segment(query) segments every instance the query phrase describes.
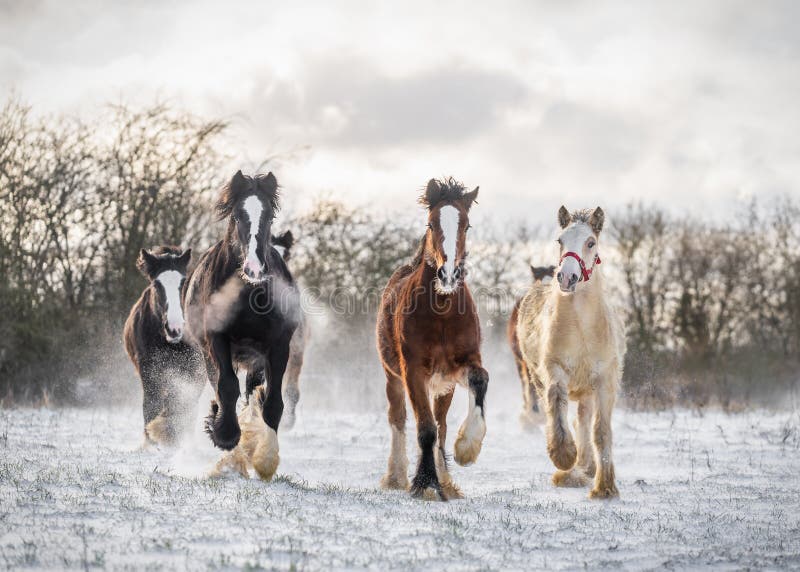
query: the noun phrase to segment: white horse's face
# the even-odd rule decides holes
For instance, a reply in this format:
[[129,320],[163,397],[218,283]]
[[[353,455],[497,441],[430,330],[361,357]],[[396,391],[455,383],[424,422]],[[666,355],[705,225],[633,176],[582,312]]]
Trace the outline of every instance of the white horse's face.
[[598,248],[599,234],[602,228],[604,219],[603,211],[599,207],[592,212],[590,216],[585,216],[573,218],[563,206],[559,212],[559,220],[562,230],[558,240],[560,247],[560,262],[557,269],[556,278],[562,293],[569,294],[574,293],[579,286],[588,281],[599,259]]

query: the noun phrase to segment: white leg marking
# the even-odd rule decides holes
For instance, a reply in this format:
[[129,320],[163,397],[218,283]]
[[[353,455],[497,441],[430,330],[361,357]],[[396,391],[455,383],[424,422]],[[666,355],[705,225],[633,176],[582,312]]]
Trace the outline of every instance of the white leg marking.
[[468,415],[460,427],[454,447],[454,457],[457,463],[463,466],[471,464],[476,461],[481,449],[483,440],[486,432],[486,426],[482,408],[476,405],[474,394],[470,390],[469,397]]

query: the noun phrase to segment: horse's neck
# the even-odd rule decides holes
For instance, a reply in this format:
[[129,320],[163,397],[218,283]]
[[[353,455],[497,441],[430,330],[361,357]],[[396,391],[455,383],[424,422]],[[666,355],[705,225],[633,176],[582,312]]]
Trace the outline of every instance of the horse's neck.
[[598,321],[607,319],[606,313],[605,292],[602,274],[595,272],[592,276],[591,280],[580,288],[571,296],[563,296],[558,290],[558,285],[553,286],[556,299],[555,310],[556,314],[565,313],[580,323],[583,331],[589,331]]

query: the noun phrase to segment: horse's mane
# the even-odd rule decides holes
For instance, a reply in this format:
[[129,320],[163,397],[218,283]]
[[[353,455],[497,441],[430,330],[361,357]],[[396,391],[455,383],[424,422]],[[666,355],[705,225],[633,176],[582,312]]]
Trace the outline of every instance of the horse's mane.
[[438,203],[442,202],[459,200],[463,198],[466,189],[464,185],[452,177],[448,177],[440,180],[436,179],[434,180],[439,189],[435,197],[430,197],[426,187],[419,198],[418,202],[429,209],[434,208]]
[[272,173],[265,174],[259,174],[254,177],[245,176],[238,172],[229,183],[224,186],[217,200],[215,207],[218,220],[223,220],[229,217],[237,203],[241,200],[243,193],[252,190],[260,190],[264,192],[274,212],[279,211],[279,193],[277,181]]
[[415,253],[411,263],[411,266],[415,268],[422,264],[424,259],[425,247],[426,239],[426,235],[423,236],[419,243],[416,253]]

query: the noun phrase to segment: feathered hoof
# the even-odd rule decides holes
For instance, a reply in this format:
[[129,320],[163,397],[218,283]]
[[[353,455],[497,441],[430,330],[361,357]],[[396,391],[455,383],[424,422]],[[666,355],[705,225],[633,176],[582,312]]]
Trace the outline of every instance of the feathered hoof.
[[235,412],[225,415],[215,400],[211,402],[211,411],[205,421],[205,430],[214,445],[223,450],[231,450],[235,448],[239,441],[241,432]]
[[464,495],[460,489],[455,483],[450,480],[447,480],[441,484],[442,493],[447,500],[456,500],[463,499]]
[[237,474],[245,478],[249,478],[249,474],[247,460],[241,449],[237,448],[229,453],[224,454],[222,458],[217,463],[215,467],[210,473],[209,477],[216,478],[222,477],[228,474]]
[[552,480],[553,485],[560,487],[565,487],[578,488],[587,486],[590,484],[591,480],[581,468],[577,467],[567,471],[561,470],[556,471],[553,475]]
[[380,479],[380,487],[384,490],[409,490],[410,483],[408,477],[405,475],[401,475],[389,472],[388,472]]
[[429,501],[439,501],[446,502],[447,500],[442,490],[442,488],[435,474],[418,473],[414,478],[409,491],[412,497],[417,499]]
[[589,494],[589,498],[593,500],[607,500],[617,498],[619,497],[619,493],[616,485],[612,483],[613,484],[601,486],[596,486],[591,490]]
[[145,432],[146,438],[156,444],[170,446],[175,445],[177,440],[176,431],[172,424],[163,411],[145,426]]
[[420,500],[431,502],[447,502],[447,498],[441,489],[430,486],[423,488],[414,488],[413,485],[409,492],[413,498]]
[[462,466],[467,466],[473,464],[477,459],[481,450],[486,431],[486,425],[482,414],[479,408],[475,408],[461,426],[454,444],[454,458],[457,463]]
[[258,442],[255,447],[252,454],[252,463],[255,471],[261,479],[268,482],[272,479],[276,472],[280,461],[279,454],[279,446],[276,432],[269,427],[265,432],[259,435]]
[[559,442],[552,441],[548,442],[548,453],[550,458],[556,467],[564,471],[571,469],[575,464],[577,457],[577,450],[576,445],[571,436],[568,435]]

